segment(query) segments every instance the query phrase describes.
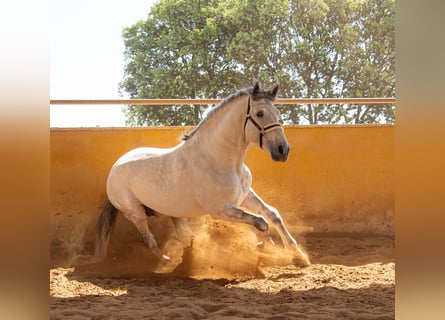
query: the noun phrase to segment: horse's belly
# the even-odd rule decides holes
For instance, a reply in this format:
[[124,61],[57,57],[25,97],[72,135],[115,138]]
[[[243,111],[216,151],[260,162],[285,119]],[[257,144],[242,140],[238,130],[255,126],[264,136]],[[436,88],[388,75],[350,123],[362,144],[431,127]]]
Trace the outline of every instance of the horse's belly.
[[201,216],[206,214],[208,213],[201,209],[203,208],[193,207],[188,207],[180,206],[176,208],[165,208],[164,212],[160,211],[159,212],[166,215],[174,217],[182,218],[193,218]]
[[201,216],[208,213],[194,200],[194,197],[180,190],[174,190],[176,186],[171,186],[168,192],[159,192],[159,189],[156,190],[146,191],[139,198],[145,205],[162,214],[175,217],[180,217],[191,218]]

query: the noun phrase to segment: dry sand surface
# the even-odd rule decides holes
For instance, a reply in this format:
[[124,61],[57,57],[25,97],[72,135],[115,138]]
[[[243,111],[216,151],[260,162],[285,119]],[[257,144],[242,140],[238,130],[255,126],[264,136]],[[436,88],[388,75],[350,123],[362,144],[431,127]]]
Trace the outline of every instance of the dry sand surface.
[[172,257],[171,263],[161,263],[137,240],[115,242],[111,240],[108,257],[104,262],[93,264],[79,263],[75,266],[55,260],[50,272],[50,319],[260,319],[394,319],[395,266],[393,238],[345,234],[321,234],[309,233],[299,239],[312,261],[312,265],[304,267],[301,262],[278,244],[273,246],[267,242],[263,247],[256,247],[257,236],[248,228],[222,223],[214,223],[210,228],[195,235],[192,246],[185,250],[178,240],[158,239],[162,249]]

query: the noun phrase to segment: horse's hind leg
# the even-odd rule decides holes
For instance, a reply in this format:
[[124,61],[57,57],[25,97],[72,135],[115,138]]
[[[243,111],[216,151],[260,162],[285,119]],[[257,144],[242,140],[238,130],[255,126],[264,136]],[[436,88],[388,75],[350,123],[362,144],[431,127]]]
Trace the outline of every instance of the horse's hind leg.
[[187,218],[183,218],[171,217],[173,223],[175,227],[176,233],[178,238],[184,245],[189,246],[190,246],[192,241],[193,235],[192,231],[188,223],[188,219]]
[[146,212],[144,206],[140,204],[134,204],[130,208],[125,210],[121,210],[125,217],[132,222],[136,227],[140,233],[142,237],[144,242],[150,250],[160,258],[167,260],[171,259],[167,256],[162,254],[161,250],[160,250],[156,241],[148,226],[146,216]]

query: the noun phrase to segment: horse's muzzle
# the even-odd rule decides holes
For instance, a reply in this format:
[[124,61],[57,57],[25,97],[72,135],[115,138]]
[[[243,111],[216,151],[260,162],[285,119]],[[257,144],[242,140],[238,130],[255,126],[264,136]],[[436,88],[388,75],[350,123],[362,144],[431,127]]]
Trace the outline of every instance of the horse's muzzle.
[[283,162],[287,160],[289,154],[290,148],[289,144],[287,143],[283,143],[285,144],[281,144],[275,148],[271,151],[271,156],[274,161],[276,161]]

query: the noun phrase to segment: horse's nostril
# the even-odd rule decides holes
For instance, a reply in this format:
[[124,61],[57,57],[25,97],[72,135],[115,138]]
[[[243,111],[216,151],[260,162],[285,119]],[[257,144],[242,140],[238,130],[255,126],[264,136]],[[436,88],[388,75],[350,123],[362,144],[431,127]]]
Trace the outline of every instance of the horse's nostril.
[[285,143],[279,145],[275,148],[273,150],[271,153],[272,159],[275,161],[286,161],[288,157],[289,151],[289,145]]

